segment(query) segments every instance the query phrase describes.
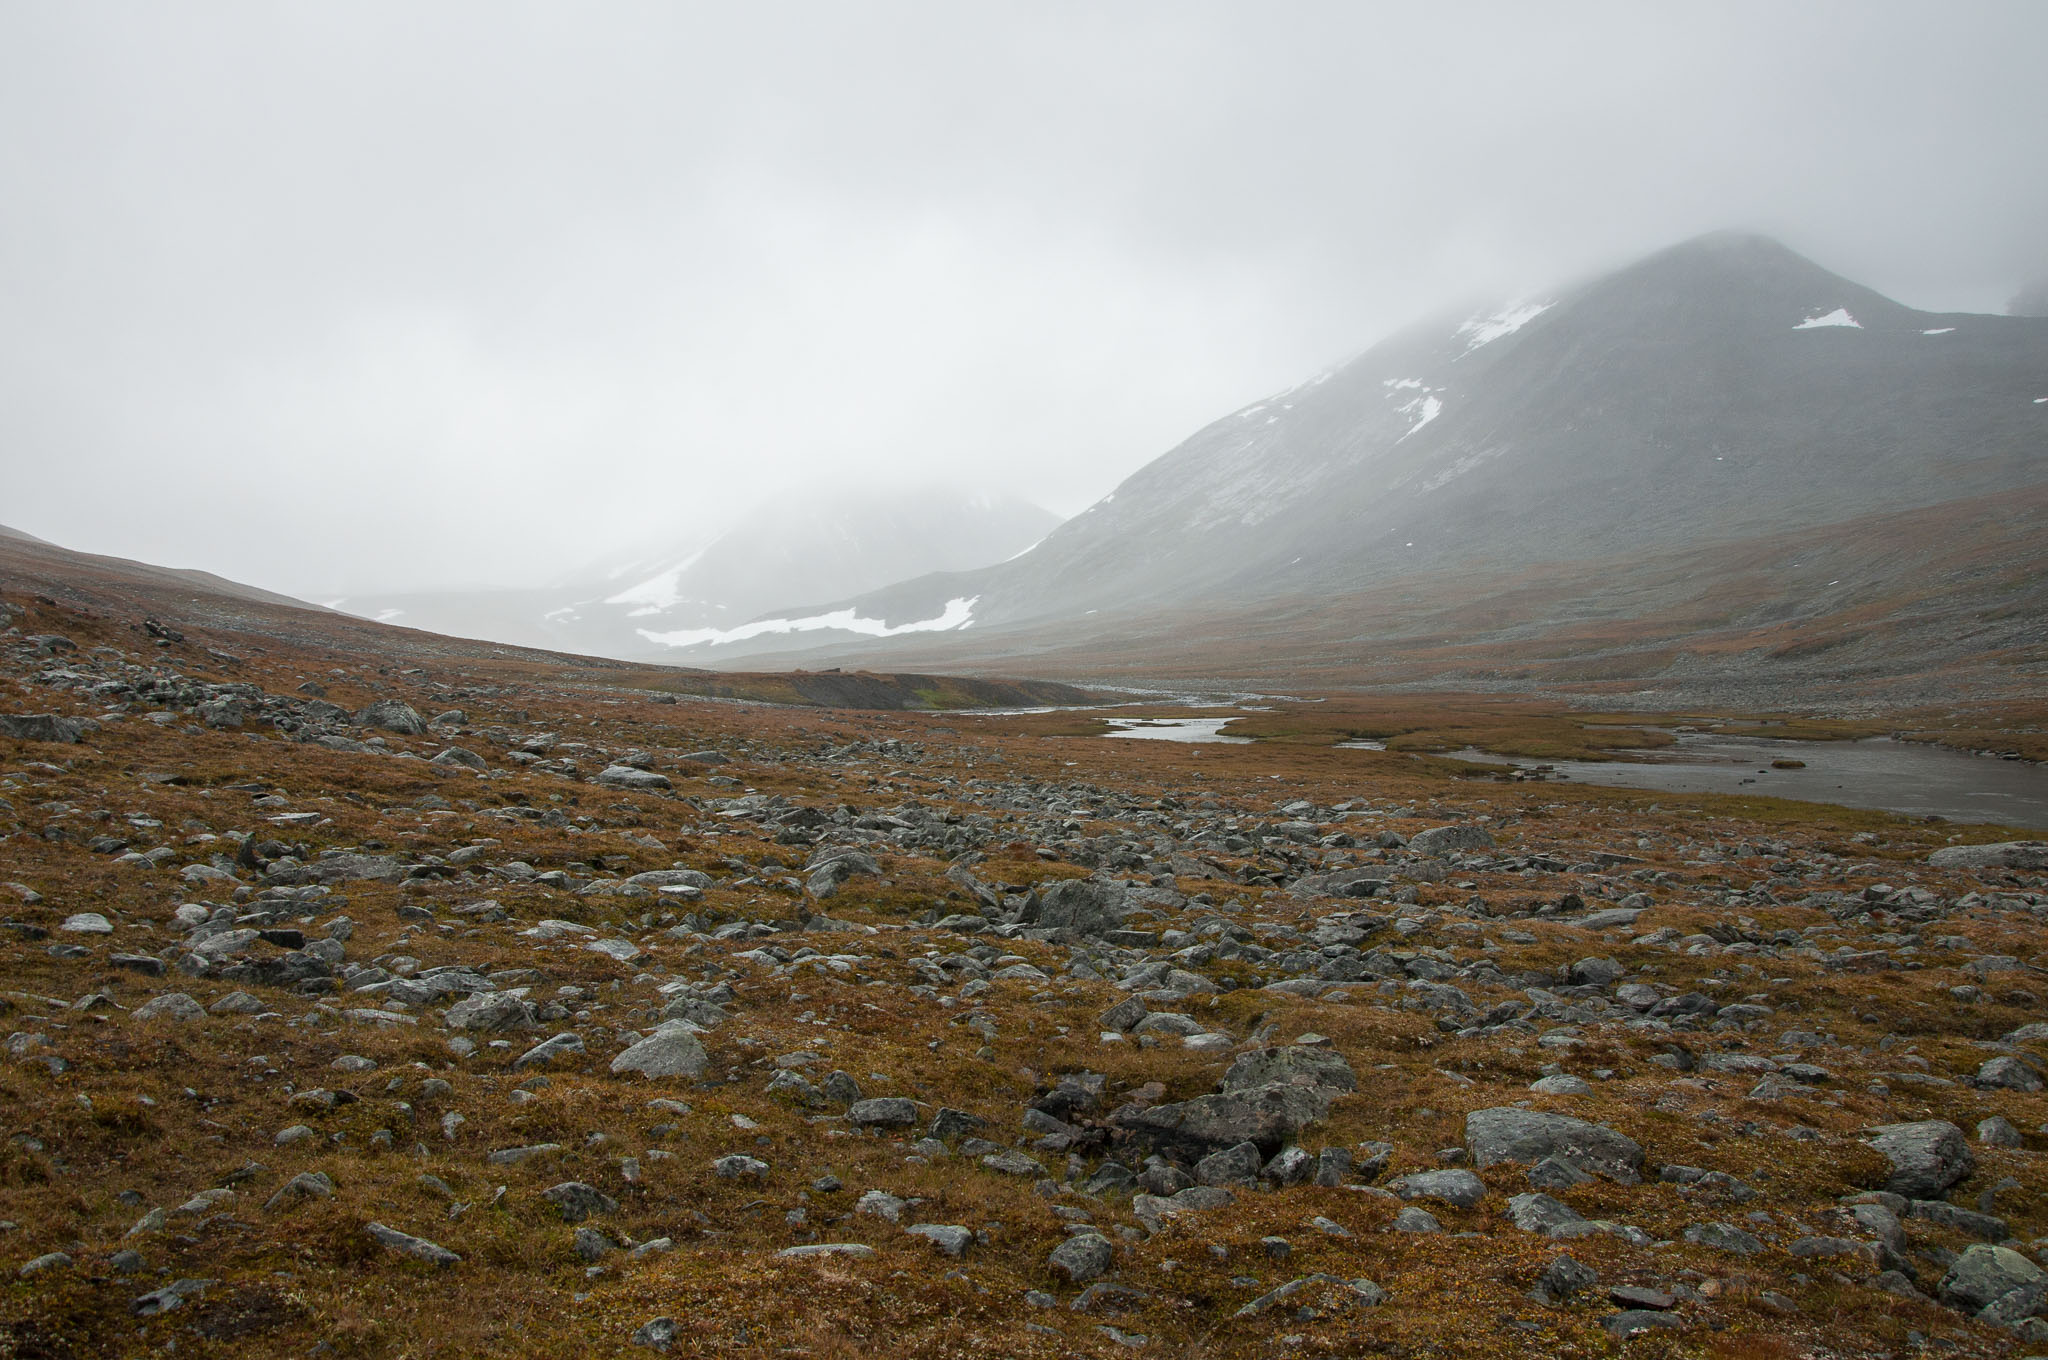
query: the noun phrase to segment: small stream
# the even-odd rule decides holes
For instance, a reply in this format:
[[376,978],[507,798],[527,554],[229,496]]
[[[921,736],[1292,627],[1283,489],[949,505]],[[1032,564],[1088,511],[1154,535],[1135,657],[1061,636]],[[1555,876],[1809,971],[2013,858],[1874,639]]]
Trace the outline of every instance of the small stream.
[[[1880,737],[1856,741],[1800,741],[1677,732],[1677,745],[1645,753],[1642,761],[1545,761],[1495,754],[1471,748],[1450,753],[1453,758],[1546,769],[1559,780],[1677,793],[1739,793],[1828,803],[1964,822],[2003,824],[2026,828],[2048,828],[2048,765],[1976,755],[1947,748]],[[1801,761],[1805,768],[1772,768],[1773,760]]]

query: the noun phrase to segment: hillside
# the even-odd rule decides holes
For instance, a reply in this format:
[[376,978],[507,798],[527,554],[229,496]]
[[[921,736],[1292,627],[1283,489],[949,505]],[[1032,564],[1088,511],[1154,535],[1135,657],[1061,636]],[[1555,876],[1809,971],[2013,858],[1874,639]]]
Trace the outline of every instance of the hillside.
[[[1671,672],[1639,675],[1647,683],[1683,684],[1694,646],[1716,651],[1724,637],[1704,635],[1688,600],[1734,589],[1751,615],[1824,627],[1848,591],[1864,604],[1913,597],[1923,613],[1945,611],[1923,591],[1925,558],[1940,558],[1979,593],[1959,592],[1943,626],[2018,614],[2040,618],[2041,539],[2011,534],[1975,560],[1942,536],[1895,540],[1896,554],[1865,559],[1853,578],[1786,573],[1774,588],[1717,576],[1714,566],[1813,539],[1845,542],[1933,507],[1985,503],[2048,485],[2048,319],[1920,313],[1828,272],[1765,238],[1722,234],[1689,242],[1599,279],[1544,296],[1418,326],[1307,382],[1214,422],[1017,559],[978,571],[928,577],[788,615],[805,621],[849,616],[904,635],[867,643],[844,633],[775,630],[733,651],[757,654],[775,640],[802,657],[949,657],[965,663],[1053,655],[1076,667],[1114,669],[1123,650],[1094,640],[1170,634],[1181,651],[1212,650],[1218,675],[1279,677],[1287,668],[1238,646],[1237,615],[1288,615],[1291,647],[1351,653],[1354,680],[1427,663],[1408,637],[1383,629],[1390,602],[1456,586],[1441,608],[1478,595],[1502,600],[1536,577],[1578,575],[1580,600],[1530,598],[1493,621],[1535,647],[1562,639],[1587,612],[1670,654]],[[1906,648],[1863,658],[1876,680],[1913,669],[1919,658]],[[1756,665],[1760,684],[1777,675],[1768,658]],[[1140,641],[1133,663],[1157,659]],[[1979,576],[2009,583],[2000,597]]]
[[26,535],[0,534],[0,589],[42,598],[113,628],[128,644],[201,651],[214,665],[241,666],[273,651],[299,649],[341,664],[360,656],[376,656],[386,670],[459,662],[489,673],[517,676],[541,671],[560,684],[590,683],[639,690],[647,699],[691,695],[756,703],[891,710],[989,708],[1097,703],[1100,697],[1069,685],[989,676],[964,677],[896,672],[733,672],[651,665],[453,637],[356,618],[203,573],[160,568],[119,558],[77,553]]
[[[1277,738],[1208,748],[1065,734],[1084,714],[946,715],[737,704],[659,693],[649,670],[505,649],[177,588],[177,579],[38,549],[33,586],[14,547],[0,561],[0,1031],[0,1355],[85,1360],[131,1356],[776,1357],[1434,1356],[1454,1360],[1643,1354],[1679,1360],[1938,1354],[1984,1360],[2047,1340],[2040,934],[2048,851],[2002,830],[1747,796],[1644,794],[1545,782],[1413,751],[1347,749],[1283,734],[1321,706],[1260,707]],[[1632,728],[1526,703],[1413,701],[1407,713],[1333,718],[1612,745]]]
[[1060,523],[1053,513],[1019,498],[940,487],[892,488],[851,484],[780,496],[727,523],[686,511],[675,542],[641,548],[578,572],[559,585],[536,589],[447,591],[343,595],[323,603],[361,617],[455,635],[626,659],[665,660],[692,642],[707,640],[776,608],[834,593],[874,589],[908,577],[986,566],[1031,547]]

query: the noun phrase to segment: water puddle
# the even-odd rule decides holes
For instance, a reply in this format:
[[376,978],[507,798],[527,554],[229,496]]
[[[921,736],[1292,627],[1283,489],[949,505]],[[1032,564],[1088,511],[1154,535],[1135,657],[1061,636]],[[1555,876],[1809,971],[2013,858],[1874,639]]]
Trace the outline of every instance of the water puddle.
[[[1877,738],[1851,742],[1806,742],[1677,732],[1677,745],[1646,753],[1643,761],[1543,761],[1494,754],[1472,748],[1450,753],[1454,758],[1547,769],[1558,780],[1667,792],[1753,794],[1973,822],[2048,829],[2048,766],[1981,756],[1930,745]],[[1800,762],[1803,767],[1776,768],[1772,762]]]
[[1196,743],[1249,744],[1252,738],[1222,735],[1219,729],[1235,719],[1229,717],[1214,718],[1106,718],[1106,722],[1118,730],[1103,734],[1109,737]]

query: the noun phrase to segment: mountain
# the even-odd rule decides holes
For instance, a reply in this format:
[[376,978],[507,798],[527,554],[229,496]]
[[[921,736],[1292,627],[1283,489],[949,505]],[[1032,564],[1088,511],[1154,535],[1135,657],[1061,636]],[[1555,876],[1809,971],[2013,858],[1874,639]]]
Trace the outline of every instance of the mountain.
[[[813,634],[774,626],[732,650],[757,655],[775,642],[808,658],[1041,658],[1071,669],[1148,664],[1206,649],[1215,676],[1270,674],[1271,652],[1236,655],[1246,619],[1283,613],[1299,622],[1287,645],[1350,648],[1362,677],[1386,660],[1382,643],[1403,633],[1389,606],[1455,623],[1463,604],[1572,563],[1578,591],[1493,612],[1485,627],[1526,641],[1588,614],[1648,629],[1635,643],[1680,644],[1705,626],[1654,623],[1714,589],[1713,551],[1743,552],[1926,507],[2008,496],[2048,480],[2048,319],[1919,313],[1758,236],[1727,233],[1698,238],[1576,287],[1423,323],[1370,348],[1356,359],[1208,425],[1017,559],[972,572],[927,576],[783,615],[783,621],[859,620],[873,639],[821,651]],[[1738,609],[1776,623],[1832,610],[1840,578],[1811,582],[1795,572],[1774,592],[1746,589]],[[1852,585],[1867,598],[1920,589],[1929,563],[1907,544]],[[1996,574],[2035,551],[2021,542],[1974,566]],[[1432,647],[1480,641],[1422,627]],[[2018,612],[2040,622],[2038,595]]]
[[911,576],[983,566],[1029,548],[1058,525],[1053,513],[1020,498],[944,488],[897,490],[849,486],[777,498],[729,525],[688,530],[664,550],[641,549],[587,569],[558,586],[523,590],[473,590],[342,596],[325,603],[361,617],[449,634],[616,657],[659,659],[682,647],[701,644],[781,606],[831,593],[872,590]]
[[[273,671],[284,653],[321,675],[438,676],[446,697],[460,699],[463,685],[482,685],[470,697],[584,693],[594,684],[666,703],[681,695],[798,707],[883,711],[1079,707],[1103,701],[1102,697],[1065,684],[984,675],[971,677],[857,671],[746,673],[643,664],[452,637],[366,620],[198,571],[172,569],[116,557],[80,553],[0,526],[0,639],[21,654],[104,657],[137,647],[163,657],[168,664],[246,680],[249,667]],[[78,676],[62,667],[48,671],[45,682],[67,687]],[[315,677],[302,669],[294,676],[302,688]],[[53,637],[43,625],[61,621]]]

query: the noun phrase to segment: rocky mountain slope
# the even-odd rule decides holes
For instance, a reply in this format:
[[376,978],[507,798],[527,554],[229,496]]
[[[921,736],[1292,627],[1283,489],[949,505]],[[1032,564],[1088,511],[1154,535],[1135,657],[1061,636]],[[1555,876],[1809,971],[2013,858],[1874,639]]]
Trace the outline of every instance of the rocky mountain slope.
[[[922,578],[806,611],[871,619],[907,635],[845,648],[840,654],[975,658],[1056,654],[1106,663],[1115,650],[1088,639],[1168,632],[1182,645],[1214,645],[1218,673],[1276,674],[1235,649],[1232,628],[1202,625],[1203,615],[1285,610],[1304,620],[1292,643],[1350,646],[1364,672],[1386,652],[1374,618],[1388,598],[1447,578],[1496,597],[1530,573],[1575,566],[1586,601],[1618,621],[1651,620],[1712,580],[1656,580],[1652,564],[1680,553],[1742,552],[1949,503],[2041,488],[2048,474],[2048,319],[1918,313],[1753,235],[1699,238],[1576,288],[1414,328],[1328,372],[1211,424],[1017,559],[978,571]],[[1843,580],[1793,576],[1760,604],[1783,620],[1827,613]],[[1918,587],[1918,572],[1877,563],[1845,586],[1874,600]],[[2022,544],[1977,567],[2034,579],[2041,550]],[[1557,609],[1533,608],[1500,622],[1539,636],[1568,621]],[[1653,629],[1657,644],[1684,648],[1690,631]],[[814,639],[774,637],[819,656]]]
[[343,596],[322,602],[358,616],[435,632],[619,658],[658,659],[695,644],[715,653],[727,632],[782,607],[833,594],[874,589],[905,578],[990,565],[1032,546],[1058,525],[1058,516],[1021,498],[940,487],[886,489],[850,485],[776,498],[728,525],[692,524],[679,542],[586,569],[560,585],[540,589],[419,592]]
[[299,634],[215,612],[203,637],[155,634],[103,585],[84,603],[0,585],[0,1080],[0,1352],[24,1356],[220,1355],[907,1356],[1339,1355],[1780,1357],[1997,1356],[2048,1343],[2044,959],[2048,850],[1999,832],[1759,799],[1644,795],[1472,777],[1413,754],[1262,743],[1207,748],[1050,735],[1065,716],[862,714],[659,699],[629,670],[574,669],[302,610]]

